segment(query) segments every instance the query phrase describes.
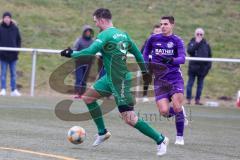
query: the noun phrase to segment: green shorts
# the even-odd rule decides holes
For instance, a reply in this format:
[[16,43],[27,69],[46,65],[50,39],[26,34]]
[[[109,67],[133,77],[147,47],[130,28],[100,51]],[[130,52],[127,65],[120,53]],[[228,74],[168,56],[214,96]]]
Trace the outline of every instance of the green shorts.
[[110,81],[107,77],[107,75],[104,75],[101,79],[97,80],[93,86],[94,89],[102,96],[110,96],[111,94],[114,96],[117,106],[120,107],[133,106],[135,102],[133,95],[130,90],[131,88],[131,79],[130,74],[127,74],[126,78],[113,82]]

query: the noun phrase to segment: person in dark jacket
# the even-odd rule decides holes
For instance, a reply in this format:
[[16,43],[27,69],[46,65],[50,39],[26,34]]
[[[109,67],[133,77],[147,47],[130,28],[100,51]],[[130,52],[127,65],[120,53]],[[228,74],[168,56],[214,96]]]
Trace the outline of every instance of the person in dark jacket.
[[[10,80],[11,90],[11,96],[21,96],[16,87],[16,66],[18,58],[18,52],[14,51],[0,51],[1,71],[1,90],[0,95],[5,97],[6,93],[6,89],[7,69],[9,65],[10,72],[11,82]],[[20,48],[21,46],[21,39],[20,32],[15,22],[12,20],[12,16],[10,12],[5,12],[2,17],[2,19],[0,23],[0,46],[3,47],[15,47]]]
[[[196,76],[197,78],[197,86],[195,100],[195,104],[200,105],[202,105],[202,103],[200,102],[202,91],[204,84],[204,79],[208,73],[211,68],[212,63],[211,62],[201,61],[191,61],[189,62],[188,71],[188,75],[189,77],[187,85],[187,104],[191,104],[192,94],[192,89],[195,79]],[[211,49],[210,46],[204,38],[204,30],[201,28],[197,28],[195,31],[195,37],[190,40],[192,41],[189,42],[187,51],[191,58],[192,57],[201,57],[208,58],[212,57]]]
[[[76,67],[75,74],[75,94],[76,94],[75,98],[81,98],[81,96],[85,91],[86,87],[86,83],[88,76],[89,72],[86,71],[89,71],[92,63],[93,63],[93,59],[91,57],[87,57],[85,58],[89,65],[88,66],[84,65],[82,65],[82,63],[80,59],[76,59],[75,62]],[[78,51],[79,51],[88,47],[93,43],[94,39],[93,40],[94,34],[94,32],[91,26],[87,25],[84,25],[83,27],[82,34],[81,36],[77,38],[73,46],[73,50]]]

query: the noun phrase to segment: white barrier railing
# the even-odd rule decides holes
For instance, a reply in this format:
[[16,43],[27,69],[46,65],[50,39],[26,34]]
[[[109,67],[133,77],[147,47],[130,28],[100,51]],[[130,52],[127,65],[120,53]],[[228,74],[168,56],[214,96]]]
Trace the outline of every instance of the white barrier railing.
[[[18,48],[4,47],[0,47],[0,51],[14,51],[27,52],[31,52],[32,56],[32,69],[31,82],[30,95],[33,96],[34,96],[35,78],[36,74],[36,70],[37,54],[41,53],[54,54],[58,54],[62,51],[60,50],[43,49],[25,48]],[[191,57],[186,57],[186,60],[203,61],[221,62],[229,62],[240,63],[240,59],[221,58],[209,58]],[[133,57],[133,55],[129,55],[129,57]]]

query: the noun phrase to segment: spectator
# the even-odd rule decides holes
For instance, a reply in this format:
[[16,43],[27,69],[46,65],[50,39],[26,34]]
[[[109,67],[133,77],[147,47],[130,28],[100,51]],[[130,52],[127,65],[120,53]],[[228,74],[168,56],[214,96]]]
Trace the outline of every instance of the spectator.
[[[187,104],[191,104],[192,94],[192,89],[195,79],[196,76],[197,78],[197,87],[196,91],[195,104],[199,105],[203,105],[202,104],[200,101],[202,91],[204,83],[204,79],[208,73],[211,68],[212,63],[211,62],[195,61],[190,61],[189,63],[188,72],[189,80],[188,78],[187,89]],[[204,58],[212,57],[211,49],[209,45],[205,39],[204,38],[204,30],[201,28],[197,28],[195,31],[195,37],[190,40],[192,41],[189,42],[187,51],[191,58],[192,57],[206,57]]]
[[[149,86],[149,83],[144,83],[143,90],[143,102],[146,102],[150,100],[147,98],[147,94]],[[151,35],[156,34],[160,34],[161,32],[161,26],[158,24],[157,24],[153,26],[153,32],[152,30]],[[149,39],[145,40],[144,44],[141,49],[141,50],[142,55],[147,41]],[[151,58],[149,58],[149,64],[151,62]],[[152,75],[151,69],[150,72]]]
[[[90,56],[88,61],[90,65],[86,66],[87,65],[82,65],[81,60],[82,59],[76,59],[75,61],[76,69],[75,74],[76,78],[75,85],[75,91],[76,95],[75,98],[81,98],[81,96],[85,91],[86,87],[86,83],[89,72],[86,72],[90,70],[91,65],[93,62],[92,58]],[[84,25],[83,28],[82,35],[76,39],[75,44],[74,42],[73,50],[79,51],[88,47],[93,43],[94,32],[91,26],[87,25]],[[86,59],[88,59],[87,56]]]
[[[6,87],[7,73],[7,69],[9,65],[10,72],[11,82],[10,80],[11,92],[10,96],[22,96],[19,92],[16,87],[16,66],[18,58],[18,52],[16,51],[0,51],[1,71],[1,90],[0,95],[5,97],[6,93]],[[3,47],[16,47],[20,48],[21,46],[21,39],[20,32],[16,24],[17,23],[12,20],[12,16],[10,12],[5,12],[2,17],[2,19],[0,23],[0,46]]]

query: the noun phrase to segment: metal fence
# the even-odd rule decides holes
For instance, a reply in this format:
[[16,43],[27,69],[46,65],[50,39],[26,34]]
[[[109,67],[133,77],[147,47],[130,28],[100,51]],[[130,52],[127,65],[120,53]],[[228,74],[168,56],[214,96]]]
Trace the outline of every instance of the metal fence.
[[[0,47],[0,50],[3,51],[18,51],[23,53],[25,52],[31,54],[32,54],[32,65],[31,80],[30,95],[33,96],[34,96],[35,80],[36,72],[37,58],[37,54],[41,53],[50,54],[58,54],[62,51],[60,50],[43,49],[27,48],[18,48],[4,47]],[[209,58],[191,57],[186,57],[186,60],[200,61],[204,61],[221,62],[229,62],[240,63],[240,59],[236,59],[222,58]],[[127,56],[132,57],[134,56],[130,54]]]

